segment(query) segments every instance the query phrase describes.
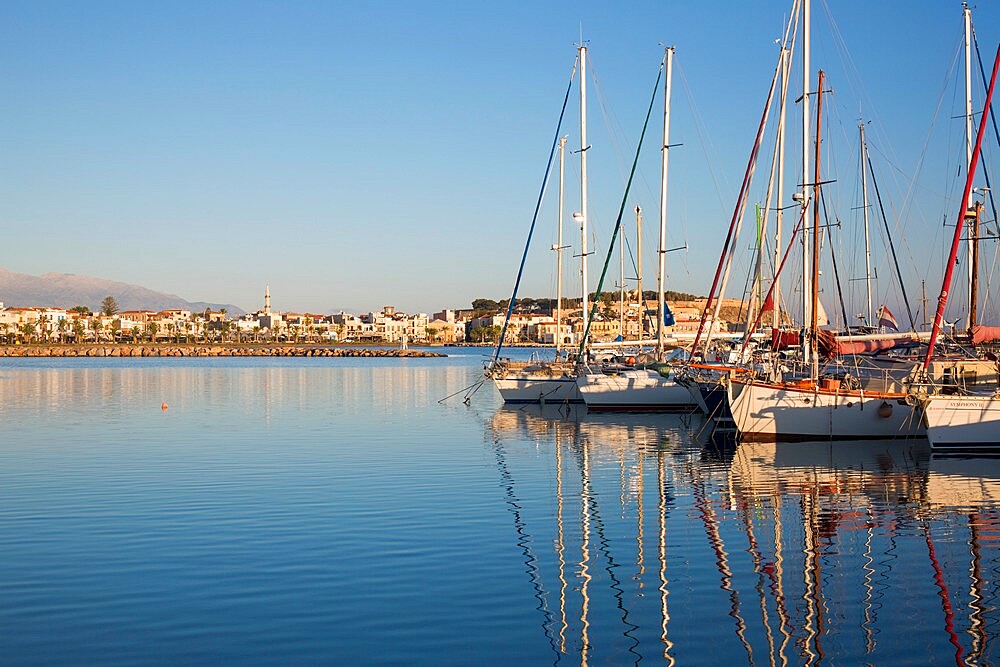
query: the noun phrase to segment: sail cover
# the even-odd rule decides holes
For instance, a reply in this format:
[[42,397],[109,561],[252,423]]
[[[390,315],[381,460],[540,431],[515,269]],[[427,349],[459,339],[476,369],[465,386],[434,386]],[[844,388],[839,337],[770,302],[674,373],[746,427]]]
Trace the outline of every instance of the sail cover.
[[972,342],[975,346],[983,343],[992,342],[1000,340],[1000,327],[996,326],[989,326],[977,325],[973,328],[972,337]]

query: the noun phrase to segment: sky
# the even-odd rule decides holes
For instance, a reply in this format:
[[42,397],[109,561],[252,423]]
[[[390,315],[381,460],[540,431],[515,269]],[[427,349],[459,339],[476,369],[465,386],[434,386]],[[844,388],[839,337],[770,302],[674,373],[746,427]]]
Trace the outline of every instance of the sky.
[[[0,267],[27,274],[74,273],[133,283],[186,298],[259,309],[268,284],[274,309],[300,312],[369,311],[390,304],[407,313],[468,307],[473,299],[510,296],[581,37],[589,46],[588,135],[591,291],[595,287],[623,197],[625,182],[666,45],[676,47],[669,181],[668,246],[688,246],[668,256],[668,288],[707,294],[770,84],[790,2],[462,2],[50,2],[5,2],[0,55]],[[856,307],[858,284],[857,124],[866,120],[872,157],[885,170],[879,184],[909,289],[936,295],[945,251],[945,218],[954,220],[962,184],[962,76],[956,60],[962,33],[962,3],[939,0],[881,3],[864,0],[814,1],[812,69],[826,69],[829,88],[823,159],[830,200],[838,199],[844,279]],[[644,289],[654,289],[662,99],[658,96],[633,186],[624,208],[630,246],[635,247],[634,206],[644,208]],[[579,206],[579,106],[575,84],[560,134],[567,135],[564,292],[579,294],[579,229],[569,217]],[[519,296],[555,296],[556,172],[551,174]],[[800,183],[800,66],[796,56],[790,93],[788,183]],[[987,69],[1000,39],[1000,8],[985,2],[972,13]],[[878,297],[887,303],[899,301],[882,240],[873,251],[879,266]],[[763,202],[769,156],[758,167],[753,197]],[[619,280],[618,256],[614,255],[605,288]]]

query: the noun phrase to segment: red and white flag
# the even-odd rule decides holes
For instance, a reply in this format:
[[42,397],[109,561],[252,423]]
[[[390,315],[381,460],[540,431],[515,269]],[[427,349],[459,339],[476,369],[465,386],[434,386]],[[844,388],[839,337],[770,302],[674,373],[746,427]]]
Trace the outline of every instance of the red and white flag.
[[886,329],[890,329],[894,331],[898,331],[898,324],[896,319],[885,305],[881,305],[877,311],[876,316],[878,320],[878,326]]

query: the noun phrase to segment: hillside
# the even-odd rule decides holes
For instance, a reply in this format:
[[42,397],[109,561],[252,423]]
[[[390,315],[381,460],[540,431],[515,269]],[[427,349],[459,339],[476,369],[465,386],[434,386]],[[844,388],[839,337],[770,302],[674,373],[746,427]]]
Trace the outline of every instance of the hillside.
[[246,312],[237,306],[230,304],[186,300],[178,296],[155,291],[141,286],[92,277],[69,274],[49,273],[39,276],[16,273],[0,268],[0,302],[8,307],[17,306],[23,307],[38,306],[69,308],[80,305],[86,306],[94,311],[99,310],[102,300],[109,295],[116,299],[121,310],[158,310],[181,308],[193,311],[203,311],[207,308],[218,310],[225,307],[231,315],[240,315]]

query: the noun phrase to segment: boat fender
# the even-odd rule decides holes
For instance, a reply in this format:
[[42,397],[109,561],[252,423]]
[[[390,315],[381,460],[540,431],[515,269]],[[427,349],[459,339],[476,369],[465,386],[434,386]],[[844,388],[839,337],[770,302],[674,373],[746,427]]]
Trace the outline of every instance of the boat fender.
[[889,403],[887,401],[883,401],[879,407],[878,412],[878,417],[885,419],[891,417],[893,410],[893,406]]

